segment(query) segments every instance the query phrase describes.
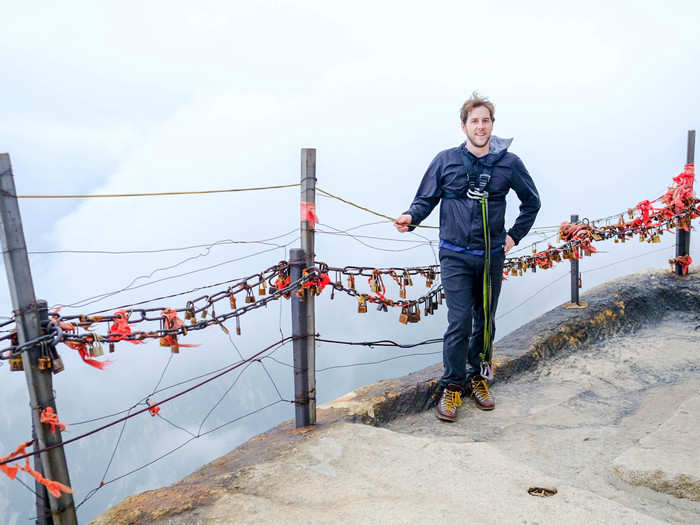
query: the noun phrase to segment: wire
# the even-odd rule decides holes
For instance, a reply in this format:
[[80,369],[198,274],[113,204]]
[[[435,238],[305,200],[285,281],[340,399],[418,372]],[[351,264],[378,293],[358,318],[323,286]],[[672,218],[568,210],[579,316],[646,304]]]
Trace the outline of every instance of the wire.
[[267,190],[296,187],[301,185],[297,183],[295,184],[279,185],[259,187],[255,187],[232,189],[207,190],[199,191],[165,192],[139,193],[101,194],[80,194],[58,195],[13,195],[4,191],[0,192],[7,196],[14,197],[18,199],[71,199],[94,198],[140,197],[165,196],[190,195],[195,195],[225,193],[242,192]]
[[210,248],[216,246],[235,244],[265,244],[279,247],[280,245],[268,242],[290,235],[298,230],[295,229],[283,234],[265,239],[249,241],[239,241],[228,239],[219,240],[212,243],[192,245],[188,246],[148,250],[126,250],[122,251],[100,250],[65,250],[43,251],[32,251],[26,252],[31,255],[44,254],[95,254],[118,255],[140,254],[161,253],[179,251],[183,251],[198,248]]
[[[206,267],[175,275],[166,277],[138,285],[126,287],[116,291],[108,292],[80,300],[70,304],[60,304],[52,306],[51,309],[59,308],[78,308],[92,304],[126,291],[137,289],[180,277],[186,276],[205,271],[228,264],[257,256],[278,249],[278,247],[273,247],[244,256],[228,260],[212,265]],[[287,246],[299,240],[298,236],[283,246]],[[113,308],[102,310],[105,311],[112,310]],[[135,303],[129,306],[144,303]],[[150,302],[154,299],[144,302]]]
[[[420,247],[426,243],[424,242],[407,248],[399,249],[392,249],[376,247],[361,240],[356,236],[340,230],[329,225],[323,225],[335,230],[340,234],[344,234],[352,238],[364,246],[375,250],[387,252],[402,252],[414,249]],[[427,243],[430,244],[430,242]]]
[[[8,460],[0,461],[0,465],[13,462],[60,447],[64,446],[104,430],[141,414],[147,411],[152,407],[146,407],[121,418],[85,433],[57,444],[53,445],[22,455],[20,455]],[[197,384],[154,404],[158,406],[162,405],[194,390],[226,374],[255,359],[271,349],[287,340],[294,339],[294,336],[290,336],[283,340],[278,341],[266,347],[250,357]]]

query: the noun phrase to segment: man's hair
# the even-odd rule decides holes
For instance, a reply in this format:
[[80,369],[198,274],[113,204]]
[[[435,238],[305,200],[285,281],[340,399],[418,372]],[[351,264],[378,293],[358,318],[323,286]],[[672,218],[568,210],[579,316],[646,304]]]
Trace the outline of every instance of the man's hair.
[[475,91],[467,101],[462,106],[460,113],[461,122],[465,124],[470,111],[475,108],[482,106],[486,107],[489,111],[492,122],[495,121],[495,108],[493,103],[486,97],[482,97]]

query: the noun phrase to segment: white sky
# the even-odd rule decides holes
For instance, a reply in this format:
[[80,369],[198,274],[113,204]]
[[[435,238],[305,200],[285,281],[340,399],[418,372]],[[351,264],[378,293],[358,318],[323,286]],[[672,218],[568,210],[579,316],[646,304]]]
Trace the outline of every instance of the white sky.
[[[436,152],[461,142],[458,108],[473,89],[489,96],[496,104],[495,135],[516,137],[511,150],[521,156],[539,188],[543,203],[537,225],[557,224],[575,212],[588,217],[608,215],[659,195],[683,167],[688,129],[697,127],[700,114],[697,25],[700,9],[695,2],[586,2],[577,6],[564,2],[389,2],[199,2],[164,2],[63,2],[49,7],[43,2],[5,3],[0,9],[1,120],[0,149],[11,154],[18,193],[136,192],[210,189],[298,182],[300,147],[318,148],[318,186],[385,213],[397,215],[408,207],[424,170]],[[31,250],[161,248],[227,239],[252,240],[283,234],[298,227],[298,190],[211,197],[97,201],[21,201],[27,244]],[[154,385],[167,356],[156,344],[120,351],[112,368],[103,374],[83,366],[65,349],[66,371],[55,378],[60,410],[68,422],[125,407]],[[31,260],[37,295],[56,305],[126,286],[132,279],[204,251],[196,250],[174,254],[143,256],[34,255]],[[280,406],[192,444],[167,460],[112,486],[84,508],[83,521],[129,494],[175,481],[254,434],[292,415],[290,407]],[[318,323],[323,336],[393,338],[409,342],[442,335],[446,310],[428,322],[406,328],[374,311],[365,317],[353,316],[354,302],[321,297]],[[664,266],[672,253],[672,238],[664,237],[667,252],[647,254],[659,244],[604,245],[605,253],[583,261],[584,289],[634,270]],[[402,252],[377,252],[348,239],[318,235],[317,257],[333,265],[360,264],[393,266],[430,264],[436,260],[428,247]],[[85,308],[107,307],[259,271],[285,257],[283,249],[250,260],[140,289]],[[402,359],[385,365],[343,369],[318,377],[321,402],[379,378],[399,375],[440,360],[435,355]],[[156,456],[182,438],[179,433],[148,418],[129,427],[113,475]],[[29,436],[24,378],[2,369],[2,390],[19,401],[0,417],[0,455]],[[204,346],[180,355],[169,371],[171,381],[236,359],[223,334],[191,335]],[[74,487],[84,494],[99,480],[116,435],[68,450]],[[270,391],[263,372],[250,370],[241,380],[217,421],[264,404]],[[246,355],[273,341],[279,330],[279,307],[244,318],[239,347]],[[500,336],[567,299],[566,278],[499,323]],[[568,270],[562,268],[505,282],[500,311],[505,312]],[[319,197],[320,222],[342,229],[374,221],[373,217]],[[0,513],[13,522],[28,517],[29,493],[7,480],[0,480]],[[190,429],[227,383],[164,410]],[[158,278],[222,262],[263,248],[215,247],[209,255],[153,275]],[[395,353],[322,347],[318,366],[379,359]],[[287,393],[291,387],[291,373],[283,367],[269,367]],[[357,231],[368,235],[395,236],[390,225],[378,225]],[[587,275],[585,271],[635,254],[646,256]],[[4,283],[0,294],[3,313],[11,311]],[[288,331],[288,304],[282,309],[282,330]],[[403,249],[407,244],[378,242],[382,248]],[[515,218],[518,202],[511,202],[509,218]],[[425,223],[437,224],[437,210]],[[699,258],[694,237],[690,253]]]

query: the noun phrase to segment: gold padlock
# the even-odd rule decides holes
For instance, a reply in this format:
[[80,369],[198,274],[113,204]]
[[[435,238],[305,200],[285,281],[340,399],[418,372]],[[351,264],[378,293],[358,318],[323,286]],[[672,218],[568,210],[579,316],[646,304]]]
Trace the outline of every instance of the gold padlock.
[[371,275],[369,282],[370,286],[370,290],[374,293],[377,293],[379,286],[378,288],[378,283],[375,275]]
[[261,280],[258,291],[260,296],[262,296],[266,295],[266,283],[263,277],[261,275]]
[[38,358],[37,362],[37,366],[39,370],[47,370],[51,369],[51,364],[52,366],[51,359],[47,356],[43,356]]
[[358,306],[358,313],[362,314],[363,313],[367,313],[367,308],[366,299],[363,295],[358,298],[359,301]]
[[407,324],[408,322],[409,317],[407,309],[407,307],[402,307],[401,313],[399,317],[399,322],[403,324]]
[[355,288],[355,280],[353,275],[348,275],[348,288],[352,290],[356,289]]
[[229,298],[230,302],[230,306],[232,310],[236,310],[237,308],[236,298],[234,294],[232,293],[230,293]]
[[10,363],[10,370],[13,371],[23,371],[24,369],[21,354],[20,356],[12,357],[9,359]]

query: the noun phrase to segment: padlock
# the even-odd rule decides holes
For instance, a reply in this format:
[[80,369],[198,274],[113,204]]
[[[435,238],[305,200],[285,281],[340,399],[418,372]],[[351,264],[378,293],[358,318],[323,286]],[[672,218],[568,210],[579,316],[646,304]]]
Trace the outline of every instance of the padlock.
[[46,356],[42,356],[38,358],[37,362],[37,366],[39,370],[47,370],[51,369],[51,365],[52,365],[50,357]]
[[240,337],[241,333],[240,318],[239,316],[236,316],[236,332]]
[[409,319],[409,315],[408,312],[407,307],[402,307],[401,313],[399,317],[399,322],[403,324],[407,324]]
[[379,311],[381,311],[388,312],[388,308],[386,304],[384,303],[379,303],[377,309]]
[[102,344],[96,341],[96,338],[95,341],[90,347],[90,354],[94,357],[100,357],[104,355],[104,352]]
[[413,286],[412,278],[411,277],[408,271],[409,270],[404,270],[403,278],[405,287],[406,286]]
[[201,319],[205,319],[207,316],[207,308],[204,308],[202,311],[201,315]]
[[13,371],[23,371],[24,369],[21,354],[20,356],[12,357],[9,359],[10,365],[10,370]]
[[376,275],[372,275],[369,280],[370,289],[373,293],[377,293],[379,289],[379,284]]
[[355,280],[353,275],[348,275],[348,287],[350,290],[354,290],[355,288]]
[[399,294],[401,299],[405,299],[406,297],[406,286],[404,281],[402,280],[400,285],[400,289]]
[[229,294],[230,306],[232,310],[236,310],[237,309],[236,298],[233,292],[229,289]]
[[359,303],[358,304],[358,313],[362,314],[363,313],[367,313],[367,308],[366,299],[363,295],[358,298]]
[[258,291],[260,296],[262,296],[266,295],[266,283],[263,276],[261,276],[261,280]]
[[255,298],[251,289],[247,287],[246,291],[247,295],[246,294],[245,302],[249,304],[251,303],[255,303]]
[[109,353],[114,353],[115,351],[115,344],[112,342],[110,342],[109,345]]
[[53,374],[57,374],[61,372],[65,369],[63,362],[58,352],[54,350],[51,356],[52,365],[51,367]]

